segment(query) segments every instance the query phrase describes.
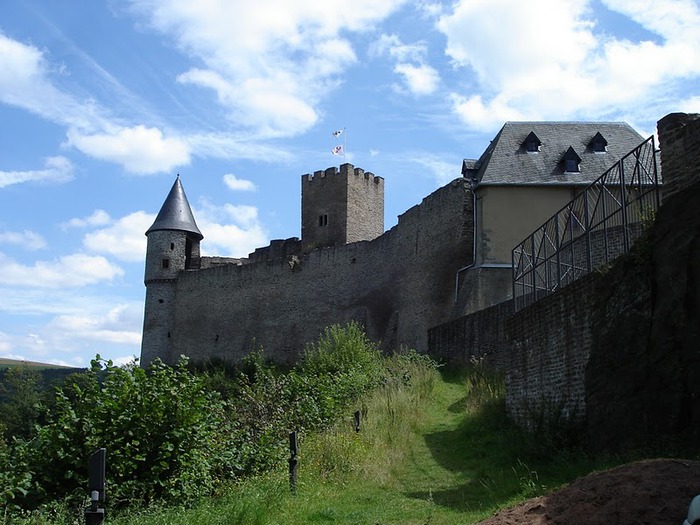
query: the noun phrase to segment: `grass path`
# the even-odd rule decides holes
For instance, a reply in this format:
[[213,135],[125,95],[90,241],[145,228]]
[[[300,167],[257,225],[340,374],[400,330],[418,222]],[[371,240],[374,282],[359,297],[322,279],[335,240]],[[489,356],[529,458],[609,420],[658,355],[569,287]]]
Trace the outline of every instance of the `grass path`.
[[[534,471],[518,458],[520,447],[513,429],[504,422],[502,413],[497,410],[482,410],[476,415],[468,415],[465,406],[466,387],[464,378],[432,378],[430,390],[389,389],[369,402],[361,434],[354,434],[349,422],[326,434],[309,438],[300,445],[299,481],[296,495],[290,494],[286,468],[238,484],[217,499],[205,502],[194,509],[151,511],[110,522],[123,525],[138,523],[177,525],[246,524],[260,525],[329,524],[345,525],[358,524],[450,525],[474,523],[489,516],[495,509],[512,504],[542,491],[543,483]],[[552,478],[549,482],[558,484],[569,479],[556,480]]]

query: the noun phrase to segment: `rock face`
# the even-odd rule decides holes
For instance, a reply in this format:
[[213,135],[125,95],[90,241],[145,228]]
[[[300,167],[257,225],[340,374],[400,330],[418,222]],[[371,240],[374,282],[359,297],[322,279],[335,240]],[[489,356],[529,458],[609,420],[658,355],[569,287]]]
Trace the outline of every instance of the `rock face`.
[[586,398],[589,438],[594,449],[615,449],[623,447],[652,446],[670,438],[689,442],[700,437],[700,205],[700,182],[664,201],[654,225],[647,235],[620,264],[616,264],[597,286],[597,327],[586,372]]

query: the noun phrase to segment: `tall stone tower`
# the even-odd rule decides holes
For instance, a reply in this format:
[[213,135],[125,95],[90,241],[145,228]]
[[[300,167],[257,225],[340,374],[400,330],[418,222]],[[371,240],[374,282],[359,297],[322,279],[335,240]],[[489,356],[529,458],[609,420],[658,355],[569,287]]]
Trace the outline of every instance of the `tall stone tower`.
[[169,363],[174,360],[171,354],[171,334],[173,326],[176,286],[179,272],[191,269],[198,269],[200,265],[200,242],[203,236],[198,228],[178,175],[154,223],[147,231],[147,249],[145,271],[146,294],[141,355],[141,366],[147,366],[156,356]]
[[372,240],[384,233],[384,179],[347,163],[340,166],[340,170],[334,167],[302,176],[302,223],[301,227],[302,251],[307,252],[318,247],[340,245],[365,240]]

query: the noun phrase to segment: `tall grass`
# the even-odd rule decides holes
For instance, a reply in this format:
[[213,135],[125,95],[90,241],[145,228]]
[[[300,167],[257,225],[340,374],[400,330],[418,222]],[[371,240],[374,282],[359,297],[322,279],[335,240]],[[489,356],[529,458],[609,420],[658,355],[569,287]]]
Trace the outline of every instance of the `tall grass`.
[[[372,370],[374,388],[357,397],[343,397],[348,403],[335,405],[335,423],[300,432],[298,481],[294,493],[290,489],[286,458],[280,458],[268,471],[221,485],[215,497],[204,499],[193,507],[159,506],[126,510],[110,515],[108,523],[115,525],[150,524],[156,525],[253,524],[259,525],[324,523],[343,524],[473,524],[501,508],[542,493],[602,465],[576,450],[551,450],[547,458],[535,452],[534,440],[509,423],[505,415],[503,378],[476,360],[465,370],[449,370],[414,352],[402,352],[380,359],[372,348],[367,368]],[[25,519],[0,523],[77,523],[75,511],[69,519],[66,513],[51,516],[48,509]],[[333,375],[341,372],[329,370],[336,365],[315,347],[307,355],[307,367]],[[355,429],[352,413],[359,409],[361,416],[359,433]],[[324,381],[318,386],[327,394],[334,385]],[[355,351],[347,347],[338,354],[347,359]]]
[[[587,458],[573,454],[567,457],[554,451],[550,460],[534,459],[530,451],[531,441],[505,418],[503,378],[478,362],[473,362],[467,370],[441,370],[429,359],[410,352],[395,355],[384,359],[385,371],[376,389],[345,409],[334,425],[319,433],[301,435],[298,485],[294,495],[290,491],[285,463],[265,474],[231,485],[218,499],[205,502],[194,509],[157,509],[123,516],[113,522],[119,525],[140,523],[167,524],[253,523],[258,525],[323,523],[346,524],[366,523],[427,524],[474,524],[500,508],[543,493],[592,469],[594,465]],[[361,412],[360,432],[355,432],[352,416],[355,409]]]

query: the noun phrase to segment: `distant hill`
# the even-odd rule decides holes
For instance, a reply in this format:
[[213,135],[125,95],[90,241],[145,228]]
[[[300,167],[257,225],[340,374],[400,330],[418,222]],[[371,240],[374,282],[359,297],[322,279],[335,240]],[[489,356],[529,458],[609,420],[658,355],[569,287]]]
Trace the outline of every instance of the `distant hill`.
[[8,359],[6,358],[0,358],[0,368],[5,368],[13,366],[24,366],[35,367],[45,369],[73,369],[76,371],[81,370],[78,368],[65,366],[52,364],[29,361]]
[[[42,388],[49,389],[63,381],[69,375],[82,372],[87,368],[81,368],[64,366],[52,364],[29,361],[0,358],[0,385],[4,382],[5,373],[11,368],[16,367],[29,367],[37,371],[42,377]],[[4,402],[4,398],[0,397],[0,403]]]

